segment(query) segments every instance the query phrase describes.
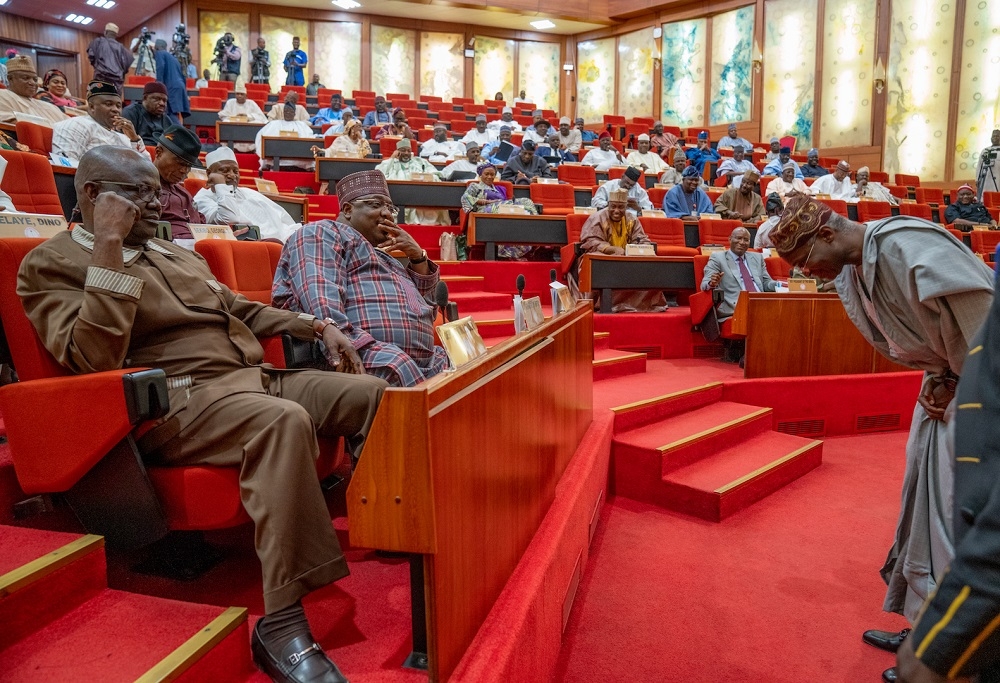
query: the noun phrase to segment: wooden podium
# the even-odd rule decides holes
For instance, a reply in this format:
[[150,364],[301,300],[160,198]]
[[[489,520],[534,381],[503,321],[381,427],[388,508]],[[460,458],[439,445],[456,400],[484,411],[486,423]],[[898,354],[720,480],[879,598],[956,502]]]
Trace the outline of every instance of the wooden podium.
[[[347,493],[351,545],[420,554],[423,564],[411,564],[411,581],[422,576],[429,680],[446,680],[469,646],[537,530],[555,496],[555,487],[592,420],[592,370],[593,314],[590,302],[582,302],[573,310],[549,320],[535,330],[507,340],[455,372],[443,373],[415,387],[386,389]],[[414,653],[418,652],[421,628],[419,608],[414,610]],[[421,597],[413,590],[415,606]]]
[[864,339],[848,316],[838,295],[830,293],[741,293],[732,318],[732,333],[746,335],[745,378],[752,378],[852,374],[905,371],[910,369],[884,358]]

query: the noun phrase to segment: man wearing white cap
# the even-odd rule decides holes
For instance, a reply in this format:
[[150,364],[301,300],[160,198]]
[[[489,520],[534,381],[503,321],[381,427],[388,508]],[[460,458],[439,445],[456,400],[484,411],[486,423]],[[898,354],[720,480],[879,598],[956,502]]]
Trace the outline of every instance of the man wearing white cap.
[[225,105],[218,115],[221,121],[229,121],[236,120],[241,117],[245,117],[248,122],[261,123],[267,123],[267,118],[259,106],[255,101],[248,99],[245,85],[241,82],[235,86],[233,98],[228,99]]
[[720,139],[717,144],[717,149],[720,150],[729,148],[733,148],[737,146],[742,146],[744,150],[752,150],[752,143],[745,139],[738,136],[736,123],[731,123],[728,127],[728,134]]
[[574,160],[578,159],[580,149],[583,143],[581,132],[576,128],[572,126],[572,122],[569,117],[563,116],[559,122],[559,138],[560,146],[567,152],[574,155]]
[[512,133],[517,133],[522,132],[522,128],[520,124],[513,119],[513,111],[511,107],[505,106],[502,110],[500,119],[489,123],[488,128],[494,135],[498,135],[501,126],[508,126]]
[[439,122],[434,125],[433,134],[433,139],[423,143],[420,148],[420,156],[434,162],[438,163],[452,160],[458,156],[464,156],[466,149],[462,142],[448,139],[448,131],[444,124]]
[[488,145],[496,144],[498,138],[498,134],[488,129],[487,122],[487,118],[485,114],[477,114],[475,120],[475,127],[467,132],[461,139],[460,142],[467,145],[471,142],[476,143],[481,149]]
[[8,59],[7,64],[9,89],[0,89],[0,121],[14,122],[16,113],[28,114],[42,119],[50,125],[67,119],[68,117],[54,105],[34,98],[38,89],[37,80],[37,73],[31,59],[21,54]]
[[640,168],[647,173],[658,175],[669,168],[659,155],[650,151],[651,146],[649,134],[644,133],[637,136],[637,151],[633,151],[627,156],[626,161],[629,166]]
[[87,48],[87,56],[94,69],[94,80],[110,83],[116,86],[121,93],[125,77],[133,61],[133,57],[130,51],[116,39],[120,29],[115,23],[108,23],[105,27],[104,35],[94,39]]
[[780,139],[776,137],[772,137],[770,140],[770,149],[765,155],[764,160],[770,162],[779,157],[781,146]]
[[240,171],[233,150],[223,146],[208,154],[205,161],[208,173],[207,186],[199,191],[194,198],[195,205],[209,224],[246,225],[259,226],[261,239],[273,239],[284,243],[293,232],[301,227],[279,205],[255,190],[239,186]]
[[[283,120],[273,120],[269,122],[260,129],[255,137],[255,148],[259,155],[262,150],[262,137],[278,137],[287,136],[305,138],[317,137],[311,127],[306,122],[295,119],[296,109],[294,104],[287,102],[282,106]],[[303,159],[289,159],[282,162],[282,166],[288,165],[307,170],[313,170],[315,166],[314,162]],[[262,169],[270,168],[272,163],[270,159],[261,158],[260,165]]]

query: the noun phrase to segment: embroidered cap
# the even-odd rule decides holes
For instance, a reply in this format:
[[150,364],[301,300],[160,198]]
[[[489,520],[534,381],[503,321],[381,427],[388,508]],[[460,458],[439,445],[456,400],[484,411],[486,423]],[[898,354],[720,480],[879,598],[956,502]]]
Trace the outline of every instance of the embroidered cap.
[[795,195],[789,199],[778,223],[768,236],[780,255],[784,257],[809,242],[827,222],[833,213],[832,208],[825,204],[804,195]]
[[628,192],[625,190],[620,188],[609,192],[609,202],[627,203],[628,199]]
[[341,179],[337,184],[337,195],[341,206],[362,197],[375,196],[390,197],[386,179],[382,172],[375,170],[368,170],[350,174]]
[[16,56],[9,58],[6,63],[8,73],[21,72],[28,72],[33,74],[37,74],[35,67],[31,59],[24,55],[16,55]]

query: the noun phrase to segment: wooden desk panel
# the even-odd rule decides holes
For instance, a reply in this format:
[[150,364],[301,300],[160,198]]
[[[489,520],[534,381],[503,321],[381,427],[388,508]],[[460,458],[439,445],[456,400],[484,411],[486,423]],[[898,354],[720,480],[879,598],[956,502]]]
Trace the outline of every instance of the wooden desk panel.
[[613,291],[625,289],[640,290],[696,290],[693,259],[688,257],[625,256],[589,253],[581,255],[580,268],[580,292],[600,292],[601,313],[611,313]]
[[486,260],[496,260],[496,243],[545,245],[554,246],[565,246],[568,241],[565,216],[471,213],[468,222],[468,245],[482,243],[486,245]]

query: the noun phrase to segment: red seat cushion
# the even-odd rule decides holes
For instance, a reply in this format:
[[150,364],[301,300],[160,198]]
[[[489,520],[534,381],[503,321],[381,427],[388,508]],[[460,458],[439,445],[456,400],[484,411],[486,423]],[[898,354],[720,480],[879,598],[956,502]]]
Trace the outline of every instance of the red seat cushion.
[[56,187],[53,172],[48,158],[37,154],[8,150],[0,150],[0,156],[9,161],[0,188],[9,195],[16,208],[27,213],[63,215],[63,210]]

